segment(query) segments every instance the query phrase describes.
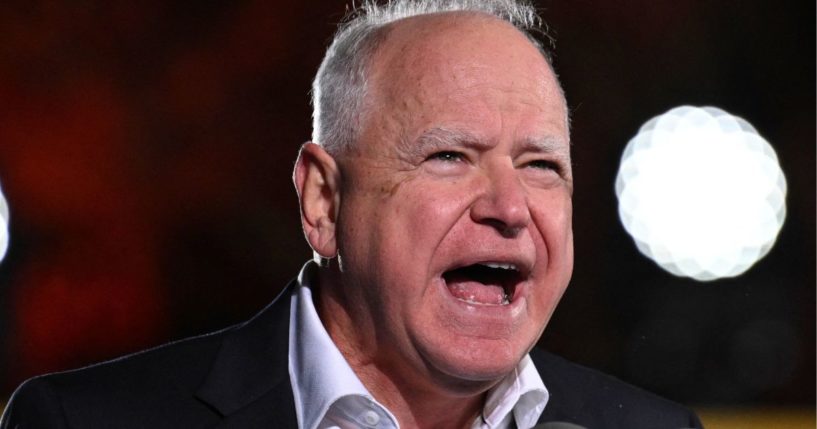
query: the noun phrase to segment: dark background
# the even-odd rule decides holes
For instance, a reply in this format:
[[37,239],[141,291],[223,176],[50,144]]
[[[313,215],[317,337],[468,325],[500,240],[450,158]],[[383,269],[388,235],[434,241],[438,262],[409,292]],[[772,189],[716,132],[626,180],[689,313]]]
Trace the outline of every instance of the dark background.
[[[25,376],[80,366],[185,336],[203,333],[247,318],[271,300],[310,255],[302,237],[290,175],[299,144],[310,137],[309,85],[337,22],[344,16],[346,0],[275,3],[270,1],[25,1],[0,3],[0,182],[11,207],[11,248],[0,268],[0,403]],[[538,3],[557,43],[555,62],[573,112],[576,266],[573,280],[540,345],[691,405],[737,406],[814,405],[815,393],[815,3],[778,1],[572,1]],[[788,181],[788,217],[773,250],[744,276],[704,284],[671,276],[640,255],[618,221],[613,185],[622,149],[645,120],[681,104],[715,105],[750,121],[775,148]]]

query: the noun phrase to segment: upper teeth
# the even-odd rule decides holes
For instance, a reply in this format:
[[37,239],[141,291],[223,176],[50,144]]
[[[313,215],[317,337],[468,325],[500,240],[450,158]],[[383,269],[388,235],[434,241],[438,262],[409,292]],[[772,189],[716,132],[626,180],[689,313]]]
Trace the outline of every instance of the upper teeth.
[[479,263],[482,265],[486,266],[490,268],[500,269],[511,270],[517,270],[517,267],[513,264],[508,263],[490,262]]

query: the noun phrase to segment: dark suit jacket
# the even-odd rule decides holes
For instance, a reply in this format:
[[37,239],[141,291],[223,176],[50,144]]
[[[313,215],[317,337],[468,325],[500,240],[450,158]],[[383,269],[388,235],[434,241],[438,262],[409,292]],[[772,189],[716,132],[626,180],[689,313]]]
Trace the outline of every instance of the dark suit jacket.
[[[293,289],[291,284],[275,301],[250,321],[214,333],[176,342],[150,350],[82,369],[33,378],[20,386],[11,399],[0,424],[0,429],[75,428],[243,428],[298,428],[288,370],[289,292]],[[589,428],[647,429],[700,427],[698,420],[689,410],[595,371],[571,363],[547,352],[534,350],[531,355],[551,395],[540,422],[556,421],[573,422]]]

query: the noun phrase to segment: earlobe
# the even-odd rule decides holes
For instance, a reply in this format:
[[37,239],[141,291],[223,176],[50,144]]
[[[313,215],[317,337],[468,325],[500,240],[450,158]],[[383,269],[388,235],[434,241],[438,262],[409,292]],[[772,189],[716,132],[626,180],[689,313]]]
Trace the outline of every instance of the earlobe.
[[332,258],[337,255],[336,230],[336,224],[338,208],[340,197],[340,177],[339,170],[335,161],[321,146],[311,142],[306,142],[301,148],[295,167],[293,179],[299,199],[302,225],[307,240],[312,249],[323,258]]

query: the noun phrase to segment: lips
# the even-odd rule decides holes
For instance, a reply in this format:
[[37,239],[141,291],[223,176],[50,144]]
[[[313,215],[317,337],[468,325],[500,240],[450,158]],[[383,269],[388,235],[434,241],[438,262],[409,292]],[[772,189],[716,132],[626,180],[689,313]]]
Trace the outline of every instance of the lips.
[[451,295],[455,298],[470,304],[498,306],[510,304],[514,297],[517,285],[525,280],[527,269],[511,262],[485,261],[452,268],[444,272],[442,276]]

